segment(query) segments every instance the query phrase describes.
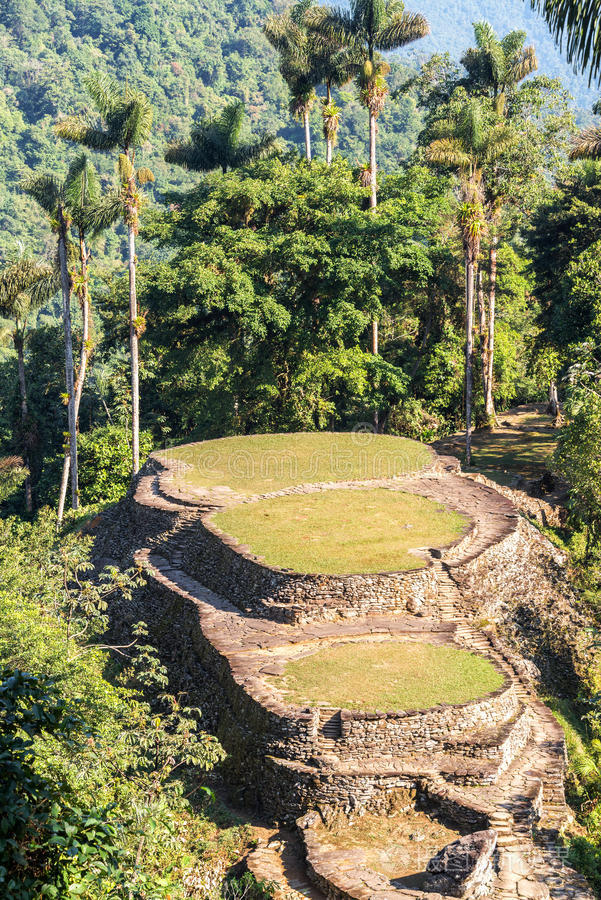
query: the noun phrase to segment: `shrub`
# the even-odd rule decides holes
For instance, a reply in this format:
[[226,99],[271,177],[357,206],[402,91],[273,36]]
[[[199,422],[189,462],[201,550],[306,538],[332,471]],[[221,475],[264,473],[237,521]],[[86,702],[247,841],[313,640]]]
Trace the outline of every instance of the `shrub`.
[[[94,429],[79,436],[79,480],[81,503],[85,505],[101,502],[116,502],[126,493],[131,477],[131,449],[128,433],[121,426],[110,425]],[[153,441],[150,432],[142,431],[140,435],[140,456],[141,464],[145,461],[152,449]]]

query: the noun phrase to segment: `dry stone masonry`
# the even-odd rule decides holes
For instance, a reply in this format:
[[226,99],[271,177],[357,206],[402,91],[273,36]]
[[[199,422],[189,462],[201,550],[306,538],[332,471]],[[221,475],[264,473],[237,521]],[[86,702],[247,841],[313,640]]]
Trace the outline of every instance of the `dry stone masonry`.
[[[218,735],[229,754],[229,778],[244,802],[258,806],[273,819],[298,829],[314,893],[334,900],[439,900],[443,897],[592,899],[585,881],[562,861],[557,834],[570,818],[564,795],[565,745],[562,730],[534,690],[530,676],[538,671],[498,637],[501,626],[510,632],[514,609],[538,608],[540,585],[554,563],[541,535],[519,516],[510,496],[461,475],[456,459],[440,457],[415,476],[358,483],[303,485],[276,494],[379,486],[422,494],[470,517],[471,527],[458,543],[441,551],[422,548],[423,567],[413,571],[367,576],[306,576],[266,566],[215,528],[211,514],[228,503],[253,503],[265,496],[241,497],[218,490],[201,498],[176,490],[168,460],[155,456],[146,464],[128,498],[105,516],[95,544],[98,563],[135,559],[148,572],[146,590],[113,613],[116,631],[142,619],[146,621],[177,686],[202,707],[205,724]],[[426,710],[354,710],[291,706],[272,684],[289,660],[339,642],[419,640],[459,647],[485,656],[502,675],[504,684],[494,693],[460,705],[442,705]],[[422,874],[419,887],[403,885],[370,867],[362,849],[332,849],[327,840],[328,822],[343,816],[349,827],[364,813],[401,816],[412,807],[464,834],[458,842],[438,849]],[[266,878],[285,870],[276,850],[254,854],[250,868]],[[565,648],[548,647],[573,672],[577,663]],[[525,584],[524,554],[539,574],[539,582]],[[545,656],[533,631],[527,647],[530,657]],[[516,578],[521,590],[519,600],[512,600]]]

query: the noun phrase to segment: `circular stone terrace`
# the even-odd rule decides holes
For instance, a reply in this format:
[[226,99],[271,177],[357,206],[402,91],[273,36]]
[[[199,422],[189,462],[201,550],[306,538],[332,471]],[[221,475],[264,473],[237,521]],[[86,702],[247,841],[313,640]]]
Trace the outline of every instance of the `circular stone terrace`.
[[155,489],[164,499],[198,511],[193,531],[182,540],[183,568],[206,586],[233,599],[244,612],[287,622],[401,611],[425,615],[437,615],[443,600],[435,560],[442,558],[455,565],[474,557],[515,531],[517,516],[511,502],[491,489],[459,477],[457,460],[437,456],[431,449],[409,439],[365,433],[305,433],[228,438],[175,448],[155,456],[162,469],[157,475]]
[[[454,574],[489,554],[491,566],[503,564],[494,554],[502,544],[511,548],[518,521],[513,504],[490,487],[461,476],[458,463],[409,440],[371,435],[318,434],[223,439],[156,454],[140,474],[129,519],[150,537],[135,558],[149,569],[149,587],[133,617],[147,620],[173,670],[182,672],[182,689],[199,691],[198,701],[230,754],[235,776],[272,816],[285,822],[297,817],[311,878],[329,898],[383,900],[433,897],[426,886],[402,879],[415,870],[414,861],[399,870],[381,865],[378,848],[346,848],[340,837],[357,812],[381,818],[384,838],[389,828],[384,819],[399,806],[437,841],[488,829],[494,853],[487,868],[495,898],[545,898],[554,879],[553,863],[537,854],[531,841],[534,822],[553,833],[565,822],[563,733],[548,710],[537,699],[522,666],[490,630],[481,630],[468,620]],[[273,863],[258,851],[248,862],[260,877],[271,877]],[[590,896],[572,872],[570,896]],[[325,556],[306,549],[310,545],[334,545]],[[331,540],[338,529],[346,533],[343,541]],[[353,559],[347,545],[362,547]]]

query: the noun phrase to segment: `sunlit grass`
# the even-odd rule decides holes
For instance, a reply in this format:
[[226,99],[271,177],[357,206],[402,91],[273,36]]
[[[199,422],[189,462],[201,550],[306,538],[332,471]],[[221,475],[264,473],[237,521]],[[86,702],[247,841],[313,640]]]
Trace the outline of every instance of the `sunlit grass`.
[[466,517],[421,496],[383,488],[329,490],[311,494],[295,494],[238,505],[215,515],[214,522],[218,527],[246,545],[267,564],[305,573],[345,574],[396,571],[418,568],[424,565],[424,560],[408,551],[413,548],[444,547],[459,538],[470,522]]
[[230,437],[172,448],[161,454],[173,461],[187,464],[175,478],[179,486],[202,490],[224,488],[246,495],[269,492],[304,483],[374,479],[409,474],[418,470],[432,461],[432,450],[419,443],[405,438],[367,433],[318,433],[272,434]]
[[283,677],[271,680],[290,703],[298,706],[321,705],[338,708],[395,710],[426,709],[441,703],[458,704],[480,697],[501,687],[504,679],[488,660],[464,650],[422,642],[383,641],[339,644],[287,663]]

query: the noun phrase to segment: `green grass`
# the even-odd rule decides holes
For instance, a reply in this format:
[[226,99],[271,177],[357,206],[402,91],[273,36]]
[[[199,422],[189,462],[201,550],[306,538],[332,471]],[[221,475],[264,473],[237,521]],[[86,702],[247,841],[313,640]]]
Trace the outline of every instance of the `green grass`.
[[515,431],[483,433],[473,439],[472,465],[484,468],[509,469],[525,474],[540,474],[548,465],[548,459],[556,447],[557,433],[540,429],[529,433]]
[[[535,477],[547,469],[549,465],[549,459],[557,445],[557,431],[551,428],[537,427],[528,432],[512,429],[474,431],[472,438],[472,467],[483,470],[488,476],[488,470],[497,470]],[[459,435],[440,442],[440,452],[447,452],[462,457],[464,452],[464,438]]]
[[428,464],[432,458],[432,451],[420,443],[403,438],[371,434],[318,432],[320,433],[273,434],[232,437],[172,448],[163,454],[171,460],[185,463],[190,467],[183,470],[177,480],[180,485],[203,490],[224,487],[244,495],[269,492],[299,484],[351,480],[363,480],[409,474]]
[[337,574],[391,572],[423,567],[424,560],[408,552],[412,548],[445,546],[459,538],[470,522],[467,518],[421,496],[383,488],[329,490],[312,494],[296,494],[268,499],[232,507],[215,515],[213,520],[218,527],[234,537],[268,564],[304,573]]
[[297,706],[320,705],[351,709],[426,709],[441,703],[459,704],[482,696],[500,687],[504,680],[488,660],[463,650],[421,642],[391,642],[341,643],[288,663],[283,676],[272,681],[275,687],[284,692],[287,701]]

